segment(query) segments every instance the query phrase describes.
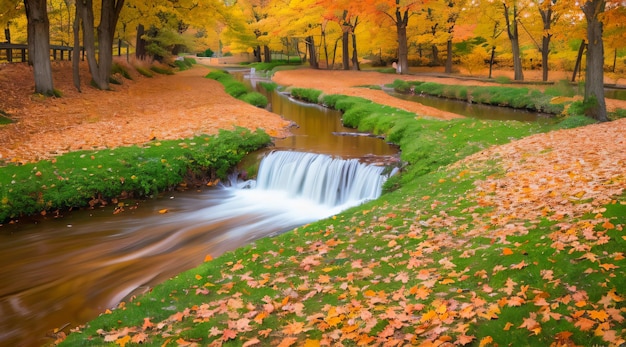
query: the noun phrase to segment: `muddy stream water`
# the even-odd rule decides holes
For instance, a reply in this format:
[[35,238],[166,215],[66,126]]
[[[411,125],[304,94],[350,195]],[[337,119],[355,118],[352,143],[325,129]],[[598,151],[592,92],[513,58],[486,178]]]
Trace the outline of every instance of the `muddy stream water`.
[[[193,191],[166,193],[156,199],[131,204],[123,213],[113,214],[113,207],[73,212],[57,218],[26,220],[0,226],[0,346],[40,346],[52,343],[49,333],[54,329],[63,327],[66,333],[71,327],[84,323],[128,297],[144,292],[154,285],[201,263],[207,255],[216,256],[265,236],[276,234],[309,222],[330,216],[348,207],[376,197],[385,178],[381,166],[367,165],[368,161],[386,160],[397,155],[397,149],[378,138],[362,136],[341,136],[355,131],[342,127],[339,113],[322,107],[295,102],[278,93],[270,93],[271,110],[298,124],[293,130],[294,136],[276,142],[274,150],[288,150],[315,154],[264,151],[253,156],[264,158],[259,171],[259,182]],[[307,172],[315,177],[328,177],[324,184],[305,178]],[[169,213],[158,213],[166,208]],[[342,196],[333,196],[339,190]],[[338,187],[327,186],[332,182]]]

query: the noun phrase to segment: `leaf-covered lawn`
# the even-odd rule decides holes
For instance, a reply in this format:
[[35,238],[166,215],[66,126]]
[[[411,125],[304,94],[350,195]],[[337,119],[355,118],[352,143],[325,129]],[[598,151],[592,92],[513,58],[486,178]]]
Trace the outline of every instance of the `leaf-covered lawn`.
[[504,145],[488,148],[453,165],[420,177],[376,201],[273,238],[268,238],[214,259],[208,254],[206,263],[107,313],[69,336],[65,343],[72,346],[108,343],[112,345],[223,346],[343,346],[464,345],[472,346],[521,345],[585,346],[600,345],[619,346],[626,342],[625,300],[626,198],[626,120],[536,135]]

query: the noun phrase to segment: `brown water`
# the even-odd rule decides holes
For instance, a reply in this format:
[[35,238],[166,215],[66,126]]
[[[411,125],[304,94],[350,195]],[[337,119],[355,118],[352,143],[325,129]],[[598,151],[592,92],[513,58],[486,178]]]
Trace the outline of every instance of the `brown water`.
[[[274,193],[264,194],[249,190],[217,189],[169,194],[157,199],[139,203],[137,208],[128,208],[122,213],[113,215],[113,207],[71,213],[62,217],[36,221],[31,220],[0,226],[0,346],[40,346],[54,341],[47,334],[55,328],[66,326],[65,330],[92,319],[108,308],[114,307],[126,297],[146,291],[152,286],[201,263],[206,255],[216,256],[262,237],[285,231],[299,225],[331,215],[336,212],[328,207],[313,204],[301,206],[304,202]],[[333,132],[354,131],[341,127],[338,113],[320,107],[290,102],[287,97],[277,94],[272,96],[272,106],[275,112],[295,121],[300,127],[294,130],[296,136],[277,142],[275,146],[347,157],[391,156],[396,154],[396,149],[379,139],[367,137],[335,136]],[[169,210],[164,215],[158,212],[164,209]]]

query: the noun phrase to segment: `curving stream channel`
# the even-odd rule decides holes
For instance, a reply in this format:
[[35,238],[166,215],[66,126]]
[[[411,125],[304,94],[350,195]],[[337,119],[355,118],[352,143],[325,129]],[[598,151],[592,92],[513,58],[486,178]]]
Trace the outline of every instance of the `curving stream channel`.
[[[203,262],[206,255],[216,256],[262,237],[282,232],[303,224],[330,216],[346,208],[377,197],[385,177],[381,175],[384,167],[364,164],[362,159],[397,156],[397,150],[380,139],[361,136],[337,136],[332,133],[355,132],[341,126],[340,113],[320,107],[294,102],[284,95],[274,93],[270,95],[273,111],[296,123],[295,136],[277,142],[274,152],[263,152],[257,182],[251,181],[230,187],[220,187],[197,191],[168,193],[157,199],[141,202],[119,214],[113,214],[113,207],[74,212],[56,219],[23,221],[0,226],[0,318],[0,346],[39,346],[53,342],[49,333],[56,328],[64,327],[64,331],[89,320],[128,297],[146,291],[152,286]],[[169,213],[158,213],[165,208]],[[328,177],[324,181],[315,178]],[[299,151],[288,152],[279,149]]]

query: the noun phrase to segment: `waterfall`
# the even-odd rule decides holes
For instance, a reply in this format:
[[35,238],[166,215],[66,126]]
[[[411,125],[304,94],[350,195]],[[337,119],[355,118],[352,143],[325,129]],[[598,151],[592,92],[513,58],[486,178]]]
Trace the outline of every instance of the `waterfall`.
[[384,167],[364,164],[355,159],[345,160],[320,154],[286,151],[274,151],[265,157],[260,164],[255,189],[266,191],[275,191],[285,193],[291,198],[298,198],[310,200],[317,204],[333,207],[348,205],[352,206],[367,200],[375,199],[380,196],[383,184],[389,176],[383,175]]

